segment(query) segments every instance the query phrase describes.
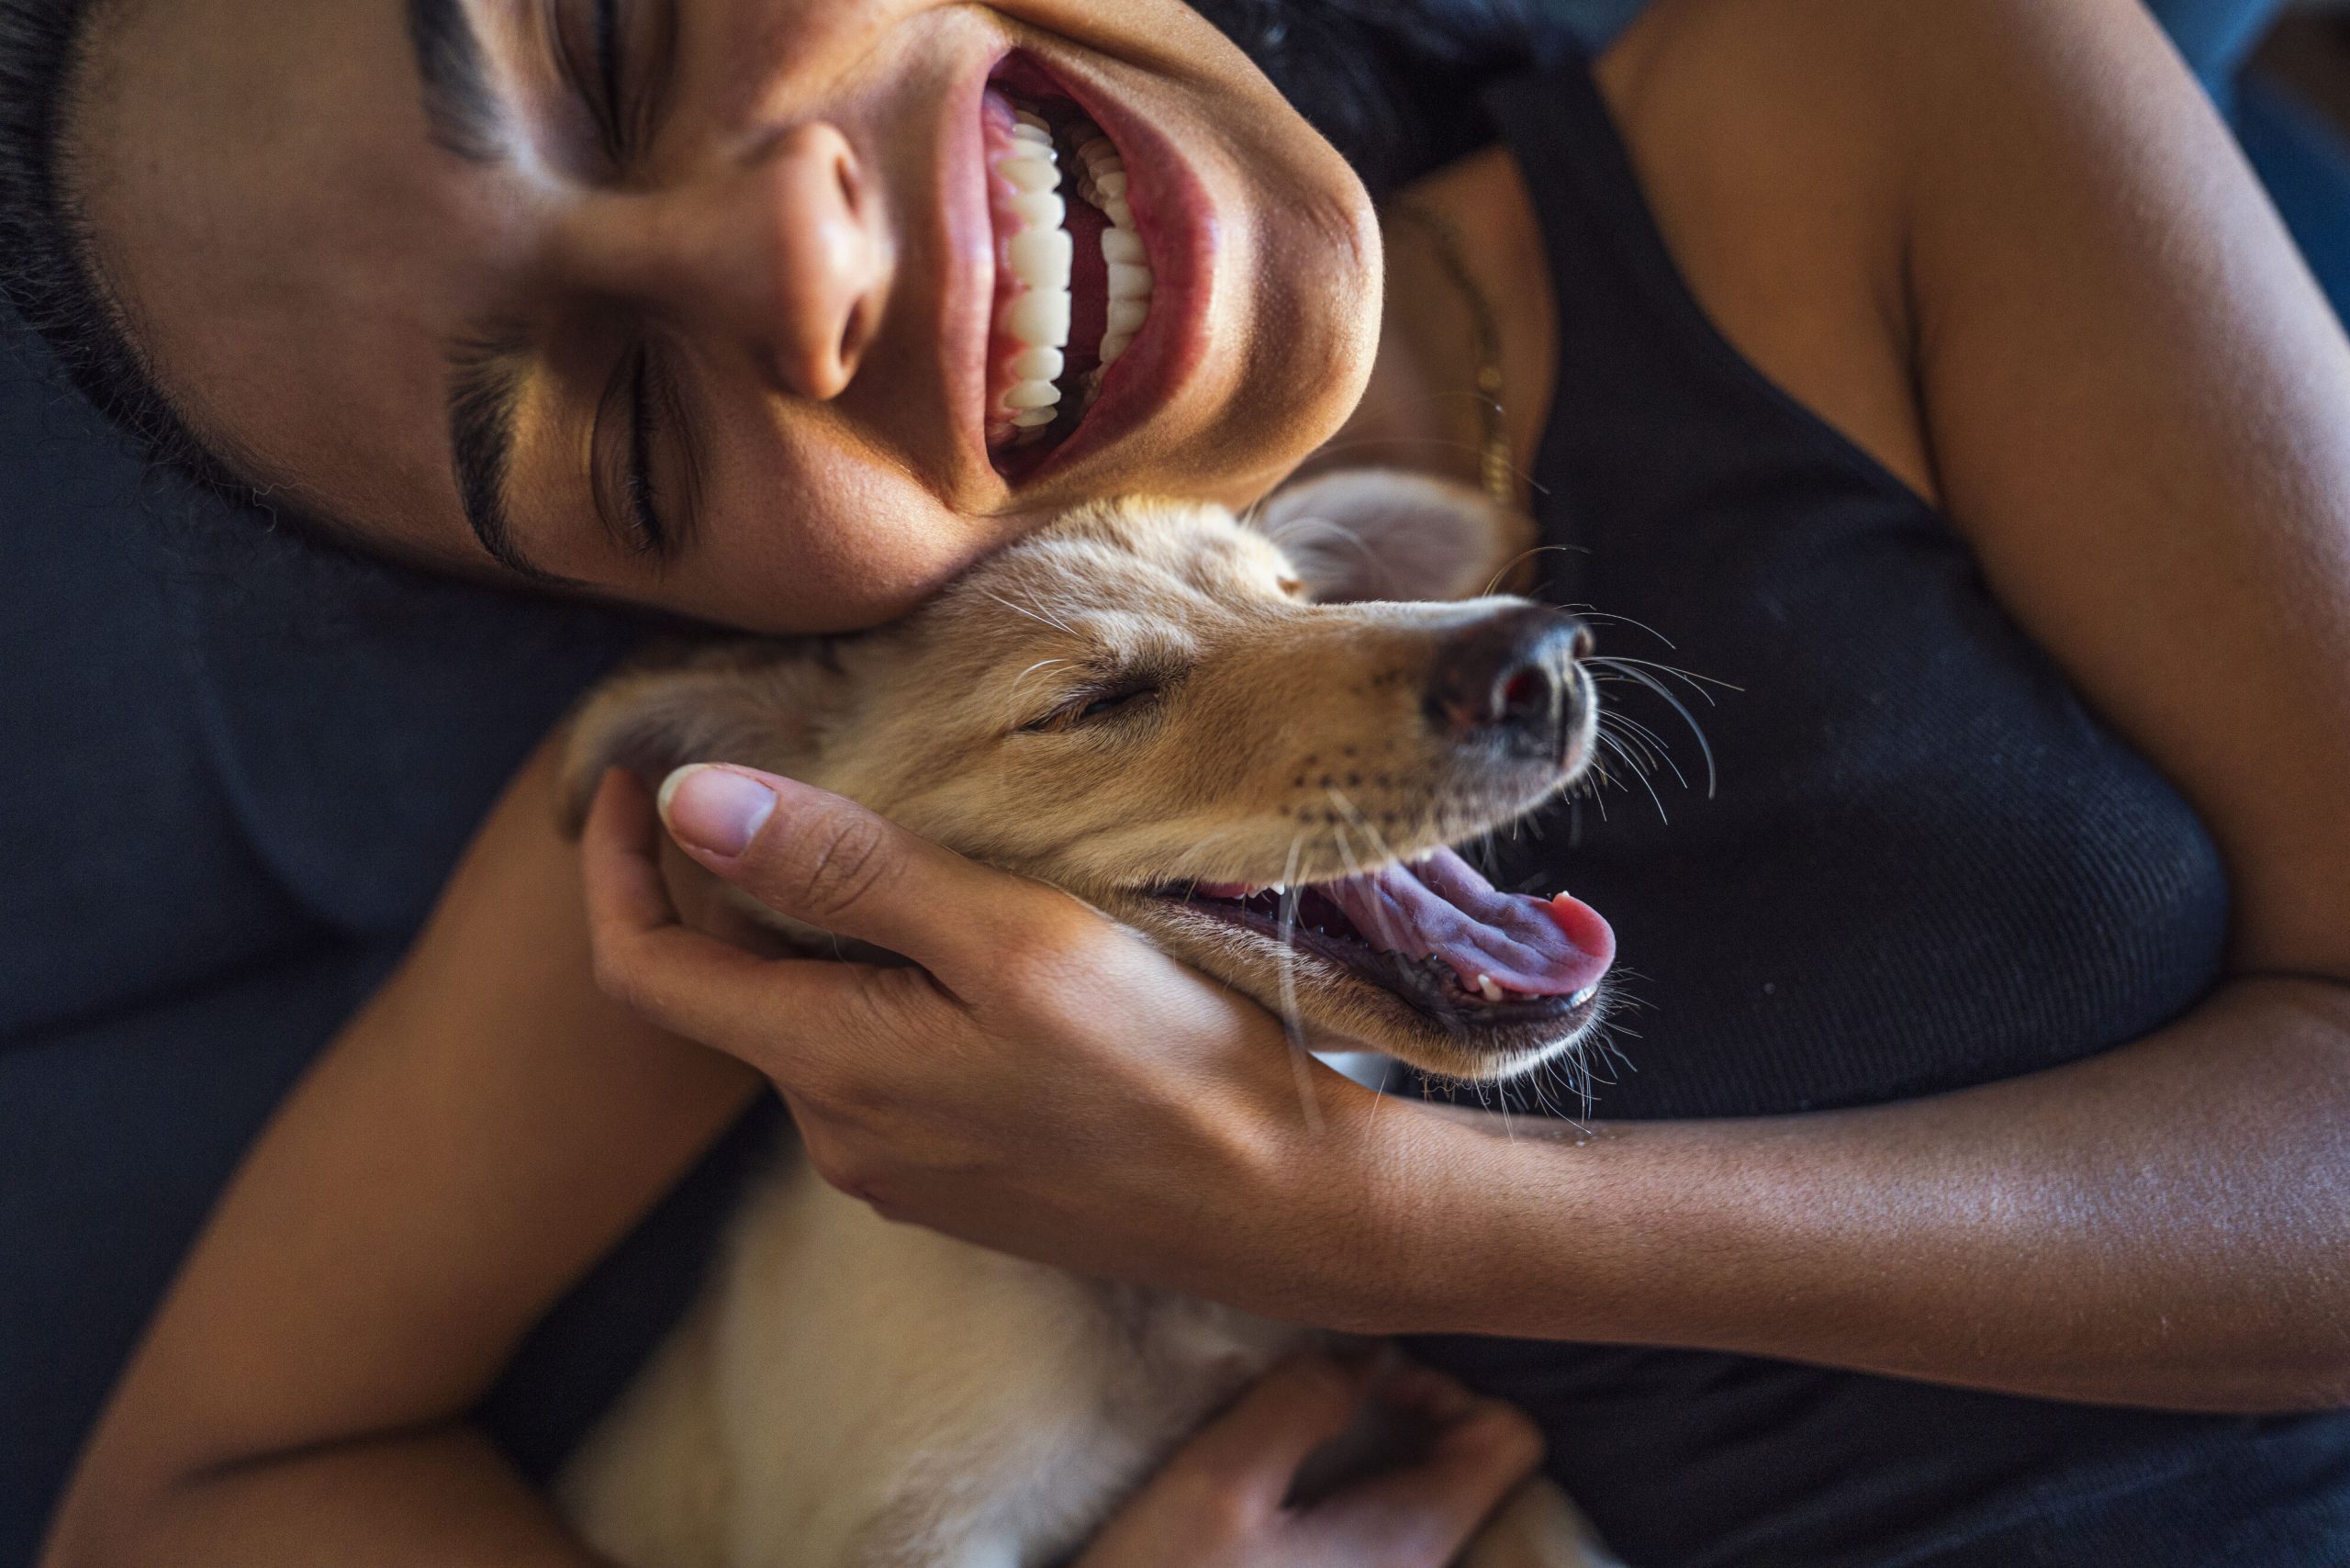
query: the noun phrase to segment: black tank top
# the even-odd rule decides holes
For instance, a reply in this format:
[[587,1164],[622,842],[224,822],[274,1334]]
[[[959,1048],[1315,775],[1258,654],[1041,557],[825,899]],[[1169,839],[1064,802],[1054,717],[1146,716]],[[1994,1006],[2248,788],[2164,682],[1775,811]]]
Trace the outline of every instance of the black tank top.
[[[1598,610],[1601,652],[1685,669],[1701,681],[1630,665],[1676,694],[1702,726],[1718,780],[1679,712],[1629,678],[1605,688],[1611,706],[1669,743],[1671,767],[1558,813],[1499,850],[1500,869],[1521,888],[1574,890],[1615,923],[1634,1009],[1592,1090],[1591,1114],[1608,1119],[1778,1114],[1908,1098],[2043,1070],[2134,1041],[2188,1010],[2218,981],[2229,913],[2222,868],[2208,833],[2157,771],[2110,734],[1988,593],[1972,554],[1933,506],[1769,381],[1716,330],[1676,272],[1586,63],[1574,58],[1487,97],[1539,209],[1561,319],[1559,398],[1535,465],[1552,599]],[[1821,1568],[2350,1564],[2350,1417],[2220,1418],[2098,1409],[1710,1353],[1443,1338],[1418,1346],[1437,1364],[1531,1408],[1549,1434],[1551,1467],[1637,1568]],[[1543,1099],[1577,1108],[1571,1084],[1550,1083]]]

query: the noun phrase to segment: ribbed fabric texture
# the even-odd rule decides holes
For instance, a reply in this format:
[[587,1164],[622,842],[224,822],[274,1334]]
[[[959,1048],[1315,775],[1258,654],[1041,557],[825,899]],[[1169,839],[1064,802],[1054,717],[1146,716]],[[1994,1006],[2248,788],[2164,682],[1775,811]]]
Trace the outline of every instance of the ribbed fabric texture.
[[[1701,752],[1680,716],[1639,685],[1609,684],[1608,702],[1665,738],[1688,787],[1665,769],[1558,814],[1497,848],[1499,868],[1521,887],[1574,890],[1616,924],[1635,1009],[1592,1089],[1594,1114],[1609,1119],[1773,1114],[1880,1103],[2032,1072],[2132,1042],[2194,1006],[2219,976],[2228,909],[2222,868],[2206,831],[2168,784],[2087,711],[2060,673],[1992,601],[1968,550],[1932,507],[1762,376],[1709,323],[1673,265],[1586,65],[1575,61],[1489,96],[1540,209],[1561,323],[1560,397],[1537,464],[1555,599],[1599,611],[1600,652],[1675,666],[1715,683],[1712,701],[1660,670],[1703,726],[1719,777],[1709,798]],[[1551,1466],[1631,1562],[1645,1568],[2007,1568],[2041,1563],[2146,1568],[2350,1563],[2350,1418],[2227,1420],[2068,1406],[1743,1358],[1676,1351],[1438,1338],[1419,1348],[1441,1366],[1533,1408],[1550,1434]],[[1578,1109],[1577,1082],[1552,1082],[1542,1099]]]

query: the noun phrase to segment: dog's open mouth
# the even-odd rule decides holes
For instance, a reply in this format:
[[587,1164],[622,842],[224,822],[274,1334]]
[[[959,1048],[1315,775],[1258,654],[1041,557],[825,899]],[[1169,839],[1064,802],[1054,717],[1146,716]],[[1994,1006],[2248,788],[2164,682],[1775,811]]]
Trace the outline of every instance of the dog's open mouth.
[[1159,896],[1332,965],[1396,995],[1442,1025],[1457,1028],[1555,1021],[1567,1024],[1592,1006],[1616,951],[1614,933],[1598,912],[1563,893],[1551,900],[1499,891],[1455,851],[1443,850],[1371,872],[1292,888],[1206,884],[1162,890]]

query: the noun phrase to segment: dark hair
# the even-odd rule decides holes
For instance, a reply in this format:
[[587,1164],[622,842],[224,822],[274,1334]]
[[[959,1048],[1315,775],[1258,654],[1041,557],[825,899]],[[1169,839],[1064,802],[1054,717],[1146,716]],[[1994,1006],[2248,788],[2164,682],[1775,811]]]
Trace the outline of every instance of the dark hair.
[[[74,386],[156,462],[229,496],[251,499],[253,492],[194,436],[155,384],[96,263],[62,138],[80,104],[86,39],[107,0],[0,0],[0,293],[19,320],[45,340]],[[1542,57],[1550,38],[1533,0],[1192,0],[1199,9],[1252,56],[1308,118],[1352,161],[1374,193],[1382,193],[1473,147],[1487,132],[1474,107],[1477,86]]]
[[1493,130],[1478,104],[1478,91],[1496,80],[1554,59],[1572,35],[1538,0],[1191,0],[1197,8],[1247,52],[1313,125],[1346,155],[1376,197],[1490,141]]
[[160,390],[121,322],[121,314],[94,257],[62,137],[81,100],[84,43],[107,0],[0,0],[0,292],[18,323],[39,334],[74,386],[114,423],[131,436],[149,458],[212,489],[245,499],[252,495],[192,433]]

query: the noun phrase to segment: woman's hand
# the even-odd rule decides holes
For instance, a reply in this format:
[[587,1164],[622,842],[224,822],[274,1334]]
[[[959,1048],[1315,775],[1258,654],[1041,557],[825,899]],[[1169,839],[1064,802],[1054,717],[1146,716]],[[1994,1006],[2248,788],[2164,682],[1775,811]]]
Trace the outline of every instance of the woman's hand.
[[1374,1195],[1407,1188],[1377,1170],[1424,1119],[1369,1114],[1376,1097],[1292,1052],[1276,1020],[1062,892],[953,856],[836,796],[771,775],[726,767],[683,773],[665,806],[671,835],[699,865],[790,917],[912,958],[919,968],[757,958],[682,924],[656,864],[658,832],[643,784],[621,772],[606,778],[585,830],[583,858],[597,971],[606,990],[659,1025],[733,1053],[769,1076],[791,1104],[819,1172],[886,1215],[1044,1261],[1212,1296],[1270,1314],[1335,1327],[1377,1328],[1382,1294],[1403,1277],[1379,1243],[1393,1231]]
[[[1442,1375],[1407,1364],[1373,1384],[1371,1369],[1343,1366],[1324,1357],[1304,1357],[1282,1365],[1191,1442],[1103,1531],[1077,1568],[1440,1568],[1454,1562],[1480,1526],[1534,1469],[1542,1453],[1539,1433],[1525,1417],[1507,1406],[1478,1399]],[[1427,1424],[1435,1435],[1426,1456],[1298,1508],[1285,1506],[1299,1466],[1314,1450],[1347,1430],[1368,1397]]]

